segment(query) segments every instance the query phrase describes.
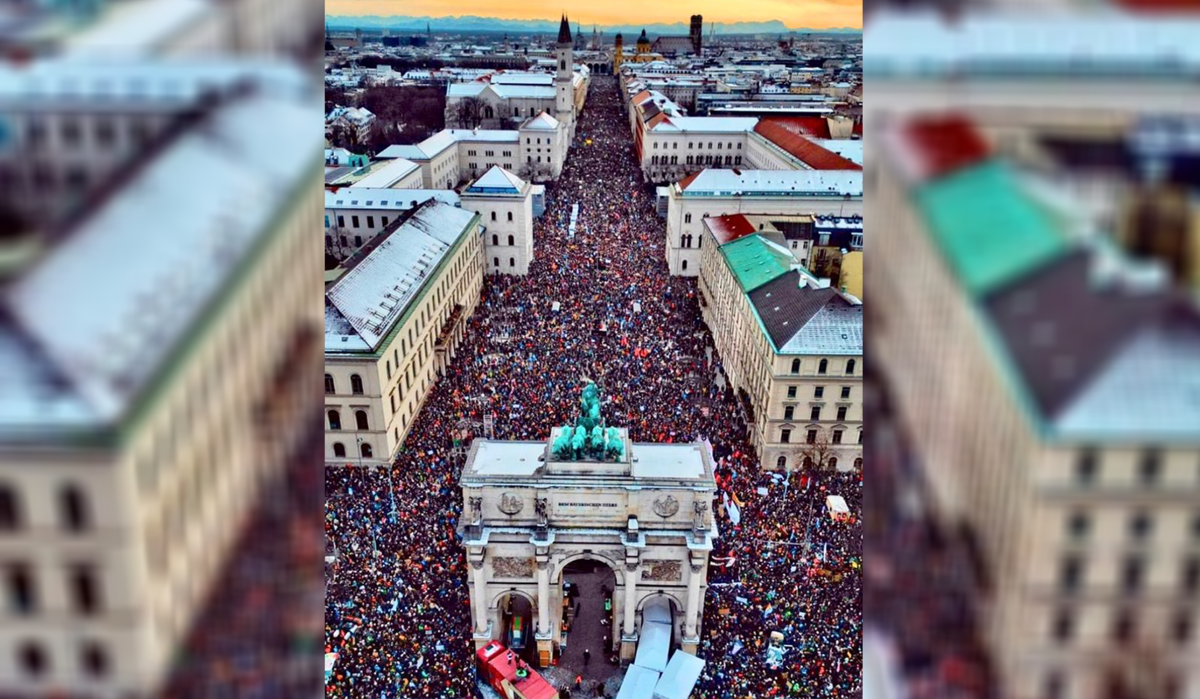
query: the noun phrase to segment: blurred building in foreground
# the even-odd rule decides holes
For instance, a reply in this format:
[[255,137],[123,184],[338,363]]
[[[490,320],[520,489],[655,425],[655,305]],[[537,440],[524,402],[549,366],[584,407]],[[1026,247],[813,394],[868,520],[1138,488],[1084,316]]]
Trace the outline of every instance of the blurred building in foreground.
[[217,56],[317,56],[323,30],[319,6],[311,2],[292,0],[30,0],[4,3],[0,8],[0,61],[18,62],[56,57],[148,59],[152,57]]
[[[321,172],[320,103],[302,71],[288,69],[170,64],[105,67],[43,62],[0,81],[4,115],[22,140],[36,127],[47,141],[70,136],[78,149],[97,152],[83,168],[79,206],[55,207],[58,197],[43,196],[71,155],[43,157],[38,145],[20,147],[29,164],[55,173],[51,182],[27,181],[19,159],[7,159],[0,244],[0,372],[0,684],[21,695],[152,696],[162,682],[213,585],[264,482],[279,471],[316,415],[317,393],[293,374],[314,374],[320,359],[320,251],[311,238],[323,201],[312,185]],[[79,114],[63,117],[65,104],[77,106]]]
[[1200,697],[1197,632],[1200,615],[1200,309],[1158,261],[1131,259],[1113,228],[1121,218],[1098,215],[1072,183],[1060,187],[1046,175],[1044,136],[1076,138],[1126,131],[1143,117],[1196,111],[1200,24],[1113,16],[1070,24],[1063,20],[1028,20],[963,18],[925,33],[909,21],[871,23],[865,38],[867,70],[872,87],[867,141],[876,145],[866,177],[875,258],[887,261],[871,267],[870,333],[902,423],[913,437],[941,520],[974,530],[989,594],[983,631],[1001,673],[1001,695],[1012,699],[1134,697],[1161,699]]

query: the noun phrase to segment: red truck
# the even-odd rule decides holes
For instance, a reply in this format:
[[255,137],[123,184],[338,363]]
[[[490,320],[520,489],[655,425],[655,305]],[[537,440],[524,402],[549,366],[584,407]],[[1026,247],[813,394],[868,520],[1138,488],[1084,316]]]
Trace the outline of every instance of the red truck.
[[506,699],[559,699],[559,694],[534,668],[530,666],[516,654],[498,641],[491,641],[476,652],[478,670],[489,684]]

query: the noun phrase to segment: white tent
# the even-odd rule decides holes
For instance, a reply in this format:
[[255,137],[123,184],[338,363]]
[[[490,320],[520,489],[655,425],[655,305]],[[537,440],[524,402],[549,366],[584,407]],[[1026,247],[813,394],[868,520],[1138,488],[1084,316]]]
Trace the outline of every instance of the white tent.
[[670,626],[658,623],[643,623],[641,629],[641,636],[638,642],[634,664],[660,672],[666,669],[668,656],[670,648]]
[[629,667],[623,680],[616,699],[653,699],[655,687],[661,677],[659,672],[634,664]]
[[654,691],[654,699],[688,699],[705,666],[705,661],[693,655],[678,650],[673,654]]
[[826,499],[827,507],[831,518],[837,520],[848,518],[850,514],[849,508],[845,500],[842,496],[834,495],[829,495]]

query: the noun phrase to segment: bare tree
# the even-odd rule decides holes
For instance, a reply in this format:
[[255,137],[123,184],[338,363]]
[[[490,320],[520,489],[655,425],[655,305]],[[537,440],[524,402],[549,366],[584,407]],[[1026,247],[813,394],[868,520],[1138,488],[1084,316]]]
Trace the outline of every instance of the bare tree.
[[467,97],[458,101],[454,107],[454,119],[459,128],[473,128],[477,127],[482,123],[483,105],[483,101],[475,97]]
[[801,465],[811,464],[805,467],[820,470],[829,470],[835,465],[830,463],[837,456],[837,446],[830,441],[827,430],[823,428],[817,428],[814,437],[811,441],[807,440],[797,446],[793,455]]

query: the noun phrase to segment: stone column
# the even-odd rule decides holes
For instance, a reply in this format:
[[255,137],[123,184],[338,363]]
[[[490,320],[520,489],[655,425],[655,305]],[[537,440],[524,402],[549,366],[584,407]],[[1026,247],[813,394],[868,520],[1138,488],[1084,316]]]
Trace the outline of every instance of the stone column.
[[621,639],[619,656],[623,664],[631,661],[635,658],[638,635],[635,627],[636,607],[636,590],[639,567],[637,559],[627,559],[625,565],[625,592],[623,604],[623,615]]
[[484,569],[484,561],[482,555],[477,559],[472,559],[471,562],[474,586],[475,604],[475,628],[476,634],[482,634],[487,632],[488,628],[486,581]]
[[700,586],[705,568],[705,558],[703,554],[699,557],[692,555],[687,590],[686,607],[684,621],[684,636],[681,640],[681,650],[695,655],[699,641],[699,635],[701,600]]
[[636,587],[638,566],[636,562],[631,563],[627,562],[625,566],[626,573],[625,580],[625,592],[622,634],[626,636],[631,636],[635,633]]
[[539,557],[537,564],[538,608],[538,619],[537,632],[543,635],[549,634],[551,630],[550,605],[550,583],[549,560],[543,560]]

